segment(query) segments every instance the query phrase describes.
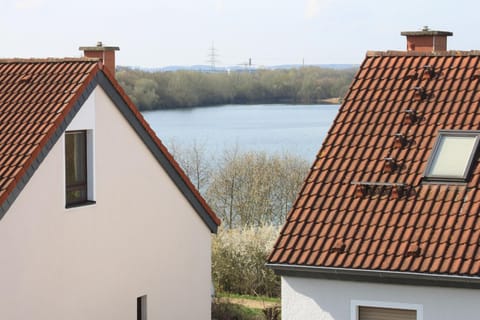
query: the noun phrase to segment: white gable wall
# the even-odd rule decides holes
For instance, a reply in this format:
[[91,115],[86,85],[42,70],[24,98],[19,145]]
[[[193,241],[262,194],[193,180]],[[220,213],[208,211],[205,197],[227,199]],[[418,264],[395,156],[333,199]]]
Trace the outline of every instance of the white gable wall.
[[356,306],[361,305],[381,307],[402,308],[417,310],[417,320],[459,319],[466,320],[479,319],[478,301],[480,301],[480,290],[401,285],[377,284],[362,282],[341,281],[295,277],[282,277],[282,320],[357,320]]
[[0,222],[0,318],[12,320],[21,319],[136,319],[136,297],[147,295],[147,319],[210,319],[210,271],[210,231],[101,89],[97,87],[85,104],[94,102],[95,162],[95,205],[69,209],[65,209],[63,138],[58,141]]

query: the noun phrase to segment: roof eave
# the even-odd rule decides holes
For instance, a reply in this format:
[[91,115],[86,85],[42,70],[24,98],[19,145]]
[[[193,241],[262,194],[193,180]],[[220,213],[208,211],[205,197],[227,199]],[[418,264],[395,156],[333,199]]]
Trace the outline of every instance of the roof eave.
[[332,280],[369,282],[376,283],[422,286],[450,287],[459,288],[480,289],[480,277],[476,277],[449,275],[434,274],[407,272],[358,269],[338,268],[310,266],[281,264],[267,263],[266,266],[274,270],[277,275],[284,276],[327,279]]

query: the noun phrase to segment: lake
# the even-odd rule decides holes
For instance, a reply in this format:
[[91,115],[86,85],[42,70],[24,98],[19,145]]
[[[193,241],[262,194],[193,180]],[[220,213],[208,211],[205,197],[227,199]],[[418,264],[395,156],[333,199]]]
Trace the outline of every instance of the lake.
[[149,111],[142,113],[152,128],[168,148],[172,143],[187,147],[195,143],[203,145],[208,153],[212,155],[219,155],[226,149],[232,149],[237,147],[242,151],[259,150],[274,153],[288,152],[299,156],[309,161],[313,161],[339,109],[339,105],[227,105],[221,106],[184,109]]

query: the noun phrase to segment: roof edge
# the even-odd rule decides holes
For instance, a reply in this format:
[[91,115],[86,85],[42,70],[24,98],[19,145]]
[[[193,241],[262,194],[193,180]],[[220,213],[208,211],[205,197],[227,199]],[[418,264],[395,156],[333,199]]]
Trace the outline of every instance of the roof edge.
[[400,56],[480,56],[480,50],[460,51],[456,50],[442,51],[427,52],[411,51],[402,51],[390,50],[388,51],[367,51],[366,57],[377,57]]
[[54,63],[77,62],[95,62],[101,60],[98,58],[93,58],[85,57],[79,58],[71,57],[68,57],[64,58],[0,58],[0,63]]
[[282,276],[317,278],[332,280],[349,281],[369,282],[389,284],[395,284],[421,286],[450,287],[457,288],[480,289],[480,277],[475,277],[448,275],[428,274],[409,272],[370,270],[359,270],[343,268],[322,267],[280,264],[266,263],[267,267],[273,269],[276,274]]

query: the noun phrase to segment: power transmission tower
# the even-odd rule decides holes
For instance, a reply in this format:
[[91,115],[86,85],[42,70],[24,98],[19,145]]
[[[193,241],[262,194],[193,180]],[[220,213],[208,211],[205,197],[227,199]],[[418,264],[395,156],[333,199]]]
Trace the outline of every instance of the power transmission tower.
[[212,41],[212,44],[208,52],[208,58],[207,62],[210,64],[212,72],[216,70],[216,65],[219,61],[218,60],[218,56],[216,48],[215,49],[214,44]]

